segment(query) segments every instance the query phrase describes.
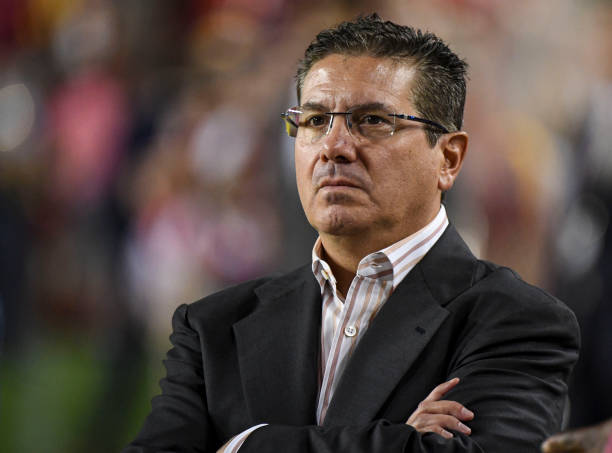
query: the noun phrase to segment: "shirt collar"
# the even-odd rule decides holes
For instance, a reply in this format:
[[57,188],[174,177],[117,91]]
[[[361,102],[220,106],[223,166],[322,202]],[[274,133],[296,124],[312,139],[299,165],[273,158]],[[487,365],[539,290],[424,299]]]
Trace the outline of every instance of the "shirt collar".
[[[403,279],[434,245],[445,230],[449,223],[444,205],[441,205],[439,212],[434,219],[420,230],[383,249],[368,255],[361,260],[358,266],[357,274],[363,277],[389,280],[393,280],[393,289],[395,289]],[[323,249],[321,240],[318,236],[312,251],[312,270],[323,291],[326,282],[330,283],[335,293],[336,281],[327,262],[321,258]]]

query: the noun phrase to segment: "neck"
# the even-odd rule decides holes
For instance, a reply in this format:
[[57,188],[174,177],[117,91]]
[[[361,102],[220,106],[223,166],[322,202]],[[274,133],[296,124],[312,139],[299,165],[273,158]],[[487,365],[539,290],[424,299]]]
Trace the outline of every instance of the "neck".
[[319,231],[323,250],[323,257],[330,267],[336,280],[337,288],[345,297],[354,278],[360,261],[366,256],[372,253],[383,249],[418,231],[434,219],[436,212],[425,222],[393,233],[387,229],[385,234],[379,229],[372,234],[366,235],[362,232],[354,235],[334,235]]
[[338,291],[344,296],[346,296],[351,283],[356,274],[357,268],[360,261],[365,254],[348,249],[340,244],[333,238],[325,237],[325,235],[321,235],[323,258],[329,265],[336,280],[336,286]]
[[349,237],[345,236],[329,235],[324,233],[320,233],[321,240],[323,248],[323,257],[330,267],[336,280],[337,289],[345,296],[346,296],[351,283],[356,274],[359,263],[365,256],[382,249],[405,237],[406,235],[394,239],[373,241],[367,241],[363,236]]

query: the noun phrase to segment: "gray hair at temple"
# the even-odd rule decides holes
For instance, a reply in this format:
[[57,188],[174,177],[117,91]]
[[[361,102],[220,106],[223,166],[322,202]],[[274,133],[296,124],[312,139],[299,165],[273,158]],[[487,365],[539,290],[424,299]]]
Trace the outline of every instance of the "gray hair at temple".
[[[443,40],[431,33],[383,20],[375,13],[366,16],[358,17],[354,22],[344,22],[335,27],[321,31],[306,49],[304,57],[300,62],[296,76],[298,104],[300,100],[304,80],[313,65],[329,55],[336,54],[351,56],[366,55],[376,57],[387,57],[412,66],[417,70],[412,89],[412,102],[419,115],[441,124],[450,131],[461,130],[466,91],[467,63],[456,55]],[[434,146],[441,132],[428,128],[426,131],[430,145]]]

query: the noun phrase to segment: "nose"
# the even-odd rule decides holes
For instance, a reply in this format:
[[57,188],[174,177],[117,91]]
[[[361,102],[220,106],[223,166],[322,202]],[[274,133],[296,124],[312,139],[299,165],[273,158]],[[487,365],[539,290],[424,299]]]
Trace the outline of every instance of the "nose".
[[[355,140],[348,127],[348,116],[333,114],[331,121],[329,131],[321,140],[322,147],[320,155],[321,160],[326,161],[332,161],[338,163],[346,163],[354,161],[357,156],[357,152]],[[340,116],[340,118],[335,117]]]

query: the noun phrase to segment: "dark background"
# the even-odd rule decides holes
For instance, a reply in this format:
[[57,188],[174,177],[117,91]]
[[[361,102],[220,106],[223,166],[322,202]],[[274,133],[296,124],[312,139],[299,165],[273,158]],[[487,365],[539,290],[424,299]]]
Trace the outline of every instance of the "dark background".
[[609,224],[612,203],[612,3],[608,1],[398,0],[367,1],[269,0],[0,0],[0,328],[3,344],[0,360],[0,452],[115,452],[137,433],[163,371],[161,360],[169,345],[170,318],[174,308],[236,282],[307,262],[315,236],[302,215],[294,185],[291,141],[284,135],[279,113],[296,103],[292,77],[305,47],[320,29],[374,10],[393,21],[432,30],[471,64],[465,123],[471,139],[466,163],[458,184],[447,199],[450,216],[478,256],[514,267],[527,281],[542,286],[568,303],[580,317],[585,349],[572,386],[572,425],[584,425],[612,416],[612,248]]

